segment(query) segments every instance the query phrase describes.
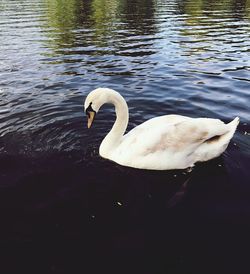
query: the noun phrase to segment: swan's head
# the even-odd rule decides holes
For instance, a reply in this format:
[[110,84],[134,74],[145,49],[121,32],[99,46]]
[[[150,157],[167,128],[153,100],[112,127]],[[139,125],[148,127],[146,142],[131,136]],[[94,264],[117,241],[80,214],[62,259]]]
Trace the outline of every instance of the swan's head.
[[105,103],[110,102],[110,95],[115,92],[114,91],[110,89],[106,88],[98,88],[90,92],[85,100],[84,107],[88,120],[87,126],[90,128],[93,122],[95,117],[101,106]]

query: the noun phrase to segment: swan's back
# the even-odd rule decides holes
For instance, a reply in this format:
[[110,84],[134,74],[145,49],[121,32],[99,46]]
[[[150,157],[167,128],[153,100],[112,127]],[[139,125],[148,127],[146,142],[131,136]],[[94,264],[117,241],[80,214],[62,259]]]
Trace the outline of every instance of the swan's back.
[[175,169],[183,169],[193,165],[196,161],[206,161],[220,155],[226,148],[236,129],[239,120],[237,118],[229,124],[224,124],[221,120],[206,118],[192,118],[176,115],[167,115],[151,119],[131,130],[128,134],[124,135],[119,146],[115,149],[111,155],[113,160],[122,165],[145,169],[156,169],[160,170]]

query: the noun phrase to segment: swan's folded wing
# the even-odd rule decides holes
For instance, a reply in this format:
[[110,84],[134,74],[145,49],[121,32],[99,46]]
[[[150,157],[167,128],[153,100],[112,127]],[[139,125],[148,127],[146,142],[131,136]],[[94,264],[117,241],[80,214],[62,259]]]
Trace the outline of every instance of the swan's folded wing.
[[175,124],[174,127],[167,137],[173,141],[171,142],[176,144],[176,148],[180,149],[188,146],[199,145],[204,142],[216,136],[222,135],[228,132],[228,127],[222,121],[217,119],[201,118],[195,118],[197,119],[192,119]]
[[170,124],[158,123],[143,124],[135,128],[125,135],[122,143],[119,148],[122,153],[128,155],[141,155],[143,157],[164,152],[174,153],[179,152],[185,152],[194,151],[200,144],[213,137],[224,134],[228,131],[227,127],[222,121],[214,119],[204,118],[197,118],[193,119],[187,119],[180,122]]

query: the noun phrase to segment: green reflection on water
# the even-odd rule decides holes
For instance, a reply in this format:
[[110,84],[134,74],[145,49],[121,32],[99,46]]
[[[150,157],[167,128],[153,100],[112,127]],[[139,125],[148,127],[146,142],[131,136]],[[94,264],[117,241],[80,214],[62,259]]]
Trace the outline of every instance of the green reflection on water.
[[[142,34],[155,33],[154,22],[154,1],[152,0],[100,0],[85,1],[79,0],[45,0],[46,6],[47,7],[46,12],[47,22],[44,26],[48,35],[51,39],[49,41],[50,46],[54,48],[67,47],[75,46],[75,41],[83,38],[84,37],[83,33],[86,32],[86,41],[82,40],[82,45],[90,44],[103,47],[110,46],[110,39],[117,35],[115,31],[120,29],[123,31],[127,29],[133,33]],[[81,32],[80,39],[76,32]]]
[[244,20],[249,19],[250,9],[250,0],[223,0],[219,1],[215,0],[189,0],[185,1],[179,2],[179,9],[182,14],[188,15],[185,19],[185,24],[188,28],[183,27],[180,31],[183,36],[195,36],[199,38],[205,37],[211,30],[217,30],[221,29],[225,27],[238,28],[234,23],[240,20]]
[[194,17],[194,18],[200,16],[205,15],[211,17],[216,17],[225,18],[231,16],[234,18],[244,18],[249,17],[250,11],[250,0],[219,0],[221,1],[213,0],[189,0],[185,1],[186,0],[178,2],[179,6],[179,7],[182,12]]
[[[156,21],[160,8],[158,8],[162,3],[168,5],[165,1],[155,0],[61,0],[44,0],[47,8],[46,11],[47,23],[44,27],[51,30],[45,34],[51,38],[49,44],[54,48],[75,46],[76,39],[82,39],[82,46],[90,44],[98,46],[110,46],[110,39],[117,35],[115,30],[128,30],[131,34],[136,33],[137,35],[154,34],[157,32]],[[231,18],[235,20],[249,19],[250,13],[250,0],[223,0],[219,1],[215,0],[185,0],[181,1],[170,1],[174,6],[173,14],[187,15],[179,32],[183,36],[197,35],[202,37],[207,32],[199,32],[199,30],[185,27],[208,26],[215,26],[216,23],[212,20],[206,20],[204,23],[204,16],[208,19],[220,19],[220,25],[223,25],[223,18]],[[83,39],[84,35],[80,37],[76,34],[81,30],[91,32],[91,35],[86,36],[86,40]],[[176,19],[171,19],[171,14],[166,15],[173,21]],[[164,12],[169,12],[166,8]]]

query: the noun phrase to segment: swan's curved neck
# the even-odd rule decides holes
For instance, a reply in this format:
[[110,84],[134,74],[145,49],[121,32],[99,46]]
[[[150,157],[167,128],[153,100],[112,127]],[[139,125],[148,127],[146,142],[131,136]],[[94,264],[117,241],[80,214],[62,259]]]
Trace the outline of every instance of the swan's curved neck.
[[111,152],[111,150],[115,149],[121,140],[126,130],[128,123],[129,115],[128,108],[127,104],[125,100],[119,93],[115,92],[113,93],[112,93],[108,96],[107,103],[112,103],[115,107],[116,115],[116,119],[114,124],[112,128],[108,134],[106,136],[102,142],[101,146],[100,147],[100,153],[103,157],[107,153]]

